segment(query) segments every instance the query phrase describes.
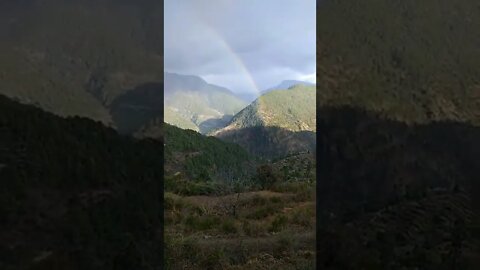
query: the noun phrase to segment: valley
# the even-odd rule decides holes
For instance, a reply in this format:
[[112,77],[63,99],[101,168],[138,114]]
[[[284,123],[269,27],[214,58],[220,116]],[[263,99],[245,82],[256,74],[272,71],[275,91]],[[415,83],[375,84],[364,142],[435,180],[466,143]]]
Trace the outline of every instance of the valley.
[[[214,136],[205,136],[190,130],[184,130],[165,124],[163,133],[165,144],[165,226],[167,269],[272,269],[313,269],[315,250],[315,154],[315,139],[314,126],[308,136],[296,135],[299,130],[298,125],[290,129],[267,126],[265,115],[259,114],[258,104],[278,120],[274,124],[283,121],[286,127],[293,127],[295,121],[310,121],[315,109],[314,89],[294,89],[273,90],[239,112],[224,129],[228,129],[230,137],[219,135],[224,133],[222,129]],[[290,118],[283,118],[287,114],[274,112],[280,106],[291,113]],[[298,107],[310,109],[310,114],[294,111]],[[291,99],[292,95],[306,95],[310,98]],[[279,104],[277,100],[292,100],[291,104]],[[242,122],[239,118],[251,120]]]
[[[479,210],[473,206],[480,196],[480,85],[480,40],[476,31],[480,26],[480,10],[476,1],[405,0],[317,1],[317,84],[301,81],[298,77],[274,76],[276,86],[253,90],[259,95],[253,100],[244,97],[253,92],[214,84],[210,64],[200,74],[164,71],[163,25],[165,16],[162,3],[154,0],[81,0],[24,0],[0,2],[0,231],[0,269],[142,269],[286,269],[316,269],[473,270],[478,251]],[[220,60],[231,60],[233,47],[241,51],[233,59],[242,76],[255,78],[254,67],[237,61],[252,50],[239,34],[242,44],[232,44]],[[284,70],[288,52],[273,57],[276,51],[265,49],[280,67],[275,72]],[[263,43],[285,45],[297,41],[288,35],[272,35],[275,41]],[[240,33],[248,20],[235,20],[240,23],[224,36]],[[225,46],[201,50],[202,58],[216,58],[209,54]],[[188,52],[196,50],[180,42],[170,47],[188,47]],[[287,20],[286,28],[300,29],[294,23]],[[261,67],[268,59],[253,59]],[[219,42],[210,35],[205,43]],[[178,66],[192,60],[184,57]]]

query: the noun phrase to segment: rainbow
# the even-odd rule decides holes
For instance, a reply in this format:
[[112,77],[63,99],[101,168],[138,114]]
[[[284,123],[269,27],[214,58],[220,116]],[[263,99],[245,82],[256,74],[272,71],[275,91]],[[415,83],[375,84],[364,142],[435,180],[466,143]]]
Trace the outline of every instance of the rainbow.
[[223,50],[228,56],[238,69],[239,69],[250,86],[251,89],[253,89],[257,97],[261,95],[260,89],[256,83],[254,78],[242,59],[229,44],[222,35],[220,35],[216,29],[212,27],[209,23],[203,22],[205,28],[208,32],[209,36],[211,36],[212,40],[216,41],[223,49]]

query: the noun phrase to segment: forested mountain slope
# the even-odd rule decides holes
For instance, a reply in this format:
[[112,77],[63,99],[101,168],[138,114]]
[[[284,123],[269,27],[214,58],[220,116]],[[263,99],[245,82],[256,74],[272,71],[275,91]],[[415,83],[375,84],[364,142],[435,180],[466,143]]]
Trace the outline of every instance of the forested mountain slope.
[[277,158],[292,153],[306,151],[313,151],[315,147],[316,114],[315,90],[315,86],[296,85],[289,89],[285,90],[274,90],[263,95],[236,115],[226,127],[211,133],[220,138],[227,141],[234,142],[244,147],[251,153],[269,158]]
[[175,125],[182,128],[191,128],[192,124],[197,127],[193,129],[204,134],[218,128],[224,127],[233,116],[245,107],[248,104],[228,89],[208,83],[198,76],[183,75],[172,73],[165,73],[165,112],[165,122]]
[[226,127],[216,132],[218,134],[230,130],[234,130],[251,127],[276,127],[292,131],[315,131],[316,127],[316,104],[315,100],[316,94],[316,90],[315,86],[294,85],[292,88],[284,90],[275,90],[267,93],[261,96],[236,115]]
[[[348,107],[319,109],[318,130],[319,137],[318,146],[317,213],[321,222],[318,238],[323,239],[320,244],[322,257],[321,265],[328,269],[385,269],[389,267],[393,269],[465,269],[469,253],[474,252],[474,240],[469,229],[477,224],[478,216],[473,212],[471,198],[478,196],[478,186],[480,143],[480,129],[470,125],[448,121],[410,126],[402,122],[387,120],[375,113]],[[336,252],[330,253],[333,244]]]
[[224,142],[214,137],[208,137],[191,130],[184,130],[168,124],[164,124],[165,156],[165,167],[166,173],[171,175],[178,172],[182,173],[188,178],[192,180],[207,181],[213,180],[229,182],[242,181],[241,178],[248,177],[252,170],[255,158],[247,153],[243,148],[238,145],[232,143]]
[[64,119],[28,105],[23,105],[0,96],[0,211],[0,269],[126,269],[121,267],[147,269],[160,267],[162,247],[162,206],[161,180],[163,175],[163,147],[161,142],[148,140],[139,141],[133,138],[120,136],[112,129],[91,120],[77,117]]
[[474,30],[480,28],[480,12],[477,1],[471,0],[448,1],[440,0],[417,1],[413,0],[396,0],[382,1],[370,0],[359,2],[345,0],[329,1],[319,1],[317,12],[317,41],[318,85],[317,100],[321,106],[350,105],[381,113],[385,117],[411,123],[415,122],[424,123],[436,120],[453,120],[480,124],[480,64],[476,59],[480,59],[480,38]]
[[10,97],[18,98],[21,102],[35,104],[49,111],[62,115],[75,115],[84,116],[112,124],[108,109],[109,104],[119,95],[143,83],[161,81],[163,64],[161,37],[162,31],[157,30],[162,24],[163,8],[161,2],[150,0],[133,1],[129,0],[116,1],[110,0],[97,1],[89,0],[74,1],[58,0],[26,0],[24,1],[2,1],[0,11],[0,92]]

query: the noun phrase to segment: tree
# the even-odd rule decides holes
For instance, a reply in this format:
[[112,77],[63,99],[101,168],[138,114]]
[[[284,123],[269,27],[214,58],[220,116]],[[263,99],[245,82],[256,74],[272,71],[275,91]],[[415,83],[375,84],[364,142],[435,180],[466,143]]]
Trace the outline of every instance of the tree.
[[257,178],[263,190],[271,187],[273,184],[277,182],[277,178],[274,174],[271,166],[267,164],[265,164],[258,167],[257,168]]

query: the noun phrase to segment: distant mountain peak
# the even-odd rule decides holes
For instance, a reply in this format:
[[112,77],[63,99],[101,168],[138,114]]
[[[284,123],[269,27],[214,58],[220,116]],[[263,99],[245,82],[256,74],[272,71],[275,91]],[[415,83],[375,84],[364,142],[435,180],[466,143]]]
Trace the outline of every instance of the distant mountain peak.
[[193,75],[183,75],[166,72],[164,80],[165,96],[164,105],[167,110],[165,112],[165,121],[181,128],[188,128],[200,131],[202,133],[206,133],[210,131],[224,126],[230,121],[231,117],[244,108],[247,104],[242,98],[226,88],[209,83],[200,77]]
[[281,83],[275,86],[262,91],[261,93],[263,94],[269,92],[273,90],[286,90],[291,88],[296,85],[314,86],[315,84],[310,82],[298,80],[282,80]]
[[171,72],[164,72],[165,76],[165,79],[175,79],[190,80],[190,81],[199,83],[208,84],[204,79],[199,76],[188,74],[183,74]]
[[[315,140],[316,124],[316,93],[314,86],[297,85],[292,86],[290,90],[282,89],[278,90],[274,90],[261,96],[248,106],[234,116],[227,126],[221,129],[212,132],[209,134],[226,140],[237,143],[244,147],[253,153],[268,156],[274,156],[291,152],[295,152],[313,149]],[[292,143],[284,146],[278,146],[288,142]]]

